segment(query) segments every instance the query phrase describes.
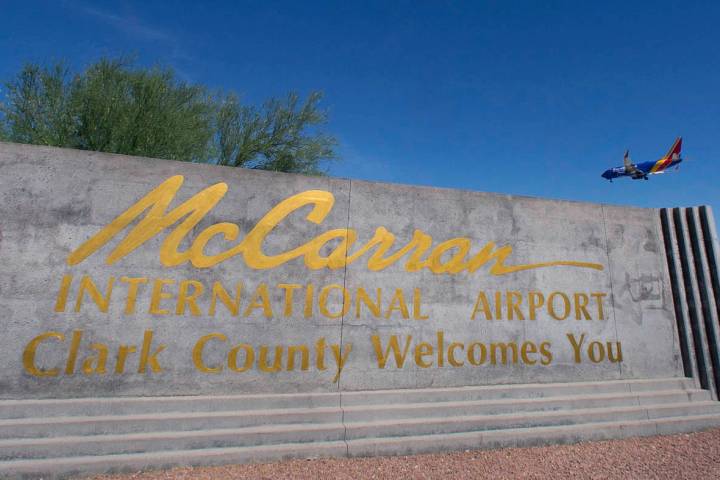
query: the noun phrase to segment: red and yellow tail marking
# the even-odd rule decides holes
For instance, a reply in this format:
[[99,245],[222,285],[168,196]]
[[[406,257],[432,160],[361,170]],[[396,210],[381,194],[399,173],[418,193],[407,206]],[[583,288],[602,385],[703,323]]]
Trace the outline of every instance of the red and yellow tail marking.
[[657,161],[655,165],[651,168],[650,173],[655,173],[663,171],[672,161],[672,157],[667,157],[661,159]]
[[655,165],[651,168],[650,173],[654,173],[661,172],[667,168],[672,162],[675,154],[680,154],[682,138],[678,137],[668,152],[664,157],[657,161]]
[[680,154],[682,142],[682,137],[678,137],[666,155],[663,159],[668,158],[672,158],[675,153]]

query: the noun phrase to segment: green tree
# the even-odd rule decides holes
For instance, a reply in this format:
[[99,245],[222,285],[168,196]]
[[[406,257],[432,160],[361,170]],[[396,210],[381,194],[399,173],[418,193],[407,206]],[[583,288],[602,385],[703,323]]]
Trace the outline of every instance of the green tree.
[[294,172],[319,173],[317,158],[334,158],[335,139],[321,133],[303,134],[307,127],[323,125],[327,119],[327,114],[317,107],[322,95],[316,92],[310,95],[302,105],[297,94],[291,93],[284,100],[270,99],[259,109],[253,106],[242,106],[235,95],[228,95],[220,104],[217,117],[217,146],[218,164],[279,171]]
[[73,113],[75,138],[73,146],[83,149],[188,161],[207,160],[209,142],[212,136],[211,121],[214,105],[203,87],[187,84],[176,79],[172,71],[155,68],[146,70],[133,70],[121,61],[101,60],[73,80],[69,102]]
[[13,81],[7,83],[6,103],[0,104],[0,110],[4,114],[2,130],[6,132],[9,140],[21,143],[30,143],[42,145],[69,146],[73,132],[72,110],[69,105],[70,97],[67,71],[61,63],[49,68],[44,68],[30,64],[25,66]]
[[0,104],[0,137],[14,142],[56,146],[151,157],[299,173],[320,174],[322,161],[335,158],[336,140],[320,130],[327,122],[327,113],[319,108],[321,93],[313,92],[303,101],[294,92],[281,99],[271,98],[261,106],[243,105],[235,93],[209,93],[207,87],[181,82],[170,68],[137,68],[127,59],[102,59],[82,72],[72,75],[62,63],[45,68],[34,64],[27,64],[16,77],[6,83],[5,101]]

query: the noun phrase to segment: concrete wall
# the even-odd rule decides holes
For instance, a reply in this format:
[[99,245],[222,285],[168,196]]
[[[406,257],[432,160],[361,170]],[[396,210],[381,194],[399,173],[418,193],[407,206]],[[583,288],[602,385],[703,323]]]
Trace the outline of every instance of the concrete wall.
[[[659,214],[654,210],[264,172],[59,149],[0,144],[0,322],[0,398],[302,392],[683,376],[683,367]],[[130,225],[101,236],[118,217],[160,185],[166,186],[155,202],[171,201],[167,209],[137,211]],[[162,229],[163,216],[203,190],[192,205],[210,209],[216,192],[220,201],[204,215],[190,211]],[[241,283],[241,297],[237,316],[217,296],[217,282],[234,298]],[[174,248],[173,232],[195,215],[203,216]],[[204,263],[243,241],[244,251],[210,267]],[[298,248],[305,254],[273,267],[274,257]],[[105,244],[81,260],[81,246],[93,238]],[[277,221],[265,216],[279,205],[288,206],[287,216]],[[383,367],[381,362],[393,340],[404,363],[399,366],[392,352]],[[149,240],[136,246],[123,240],[132,229],[131,237],[146,234]],[[321,249],[303,246],[322,234],[327,241]],[[168,179],[180,175],[183,183],[174,195]],[[385,260],[416,239],[398,261]],[[282,353],[279,371],[272,371],[277,346]],[[116,246],[127,246],[125,255],[111,261]],[[357,236],[345,256],[341,240]],[[289,372],[288,349],[295,345],[294,364]],[[503,266],[529,266],[519,271],[504,271]],[[215,311],[211,308],[213,284],[216,288]],[[367,304],[379,299],[379,313]],[[496,291],[503,307],[497,316]],[[293,202],[285,199],[310,191]],[[369,300],[357,302],[363,291]]]

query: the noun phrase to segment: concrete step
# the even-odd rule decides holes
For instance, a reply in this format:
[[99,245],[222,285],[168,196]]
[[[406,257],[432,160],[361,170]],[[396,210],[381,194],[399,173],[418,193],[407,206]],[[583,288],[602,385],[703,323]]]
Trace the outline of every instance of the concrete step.
[[[324,393],[197,396],[102,398],[19,400],[0,400],[0,419],[35,417],[39,411],[45,417],[62,416],[95,416],[131,414],[178,412],[236,411],[301,408],[338,407],[340,403],[340,393]],[[542,384],[496,385],[489,386],[347,392],[342,393],[343,406],[404,403],[443,402],[473,400],[486,400],[506,398],[531,398],[606,393],[629,393],[670,390],[691,390],[695,388],[692,380],[684,378],[617,380],[613,381]]]
[[48,417],[59,416],[78,416],[89,415],[93,416],[174,412],[237,411],[268,409],[339,407],[340,398],[338,393],[308,393],[302,394],[237,395],[137,397],[93,398],[49,399],[31,400],[0,400],[0,419],[20,418],[37,415],[30,412],[36,412]]
[[114,468],[127,469],[181,465],[275,460],[292,457],[414,453],[462,448],[489,448],[517,444],[550,443],[632,435],[694,430],[720,424],[720,403],[713,402],[708,391],[697,389],[690,378],[659,379],[398,390],[298,394],[38,400],[0,400],[0,477],[34,472],[39,476],[110,471]]
[[456,450],[524,446],[552,443],[570,443],[583,441],[686,432],[720,426],[720,414],[710,414],[652,419],[590,423],[584,424],[426,435],[407,437],[357,439],[344,441],[280,444],[248,447],[210,448],[123,454],[0,461],[0,477],[52,478],[65,477],[70,475],[109,472],[134,471],[183,465],[215,465],[280,460],[290,458],[304,458],[409,454]]
[[91,455],[105,455],[161,451],[238,447],[292,443],[309,443],[333,441],[342,441],[345,433],[344,426],[340,423],[277,425],[233,429],[229,428],[222,429],[183,431],[149,432],[111,435],[87,435],[83,436],[0,440],[0,460],[61,457]]
[[456,433],[477,431],[581,424],[591,422],[597,423],[624,420],[643,420],[654,418],[715,414],[720,416],[720,402],[692,402],[688,403],[622,407],[605,407],[547,412],[539,411],[499,415],[451,416],[431,418],[391,419],[361,422],[273,425],[238,428],[224,428],[184,431],[175,431],[17,439],[0,440],[0,460],[57,457],[80,455],[102,455],[136,453],[152,451],[237,447],[290,443],[321,442],[358,439],[372,437],[398,437]]
[[209,412],[178,412],[120,415],[51,417],[19,418],[0,420],[0,439],[69,436],[130,433],[139,432],[176,431],[201,430],[219,428],[236,428],[280,424],[311,424],[338,423],[342,421],[342,410],[338,407],[322,407],[316,408],[257,410],[235,412],[231,411]]
[[658,419],[667,417],[720,414],[720,403],[709,401],[687,403],[624,407],[596,408],[542,412],[527,412],[493,415],[457,416],[442,418],[418,418],[364,422],[346,422],[346,440],[379,437],[394,437],[435,434],[537,427],[632,420]]
[[670,390],[668,391],[644,392],[633,394],[604,394],[530,398],[465,401],[406,404],[379,405],[343,407],[345,422],[369,421],[377,419],[419,418],[477,415],[493,415],[517,412],[529,412],[625,406],[691,402],[702,402],[711,400],[709,392],[704,390]]
[[353,392],[345,390],[342,394],[342,406],[402,403],[440,402],[472,400],[487,400],[507,398],[523,399],[528,398],[619,393],[631,393],[674,390],[693,390],[697,388],[690,378],[666,378],[660,379],[619,380],[609,381],[523,384],[509,385],[497,385],[445,388],[382,390]]
[[123,415],[45,417],[5,419],[0,421],[0,439],[132,433],[148,432],[202,430],[221,428],[238,428],[279,424],[337,423],[343,421],[354,422],[404,418],[444,418],[453,416],[496,415],[522,411],[527,412],[582,409],[587,408],[633,406],[664,403],[701,402],[709,399],[708,391],[694,390],[645,391],[630,393],[540,397],[533,398],[411,403],[342,407],[331,407],[288,409],[272,409],[229,412],[178,412]]
[[336,442],[318,442],[302,444],[270,445],[261,446],[171,451],[118,455],[83,456],[61,458],[0,461],[0,478],[35,478],[47,480],[53,478],[67,478],[73,476],[85,476],[95,473],[109,473],[132,472],[150,469],[160,469],[183,465],[201,466],[278,461],[293,458],[314,458],[343,457],[347,455],[347,444],[341,441]]
[[663,434],[670,434],[696,431],[720,426],[720,414],[698,415],[636,420],[626,420],[543,427],[507,429],[405,437],[390,437],[347,440],[349,456],[393,455],[406,455],[432,452],[471,449],[485,449],[534,446],[552,444],[561,444]]

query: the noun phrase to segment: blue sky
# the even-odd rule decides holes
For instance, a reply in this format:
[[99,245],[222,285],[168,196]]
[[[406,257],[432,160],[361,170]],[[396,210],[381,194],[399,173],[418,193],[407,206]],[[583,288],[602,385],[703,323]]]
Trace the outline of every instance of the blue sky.
[[[710,204],[720,217],[720,2],[435,1],[321,2],[229,1],[205,2],[0,0],[0,78],[9,79],[26,61],[47,62],[63,58],[79,69],[103,55],[137,54],[138,63],[172,65],[185,80],[239,92],[248,103],[294,91],[322,90],[331,116],[327,130],[340,139],[342,161],[330,166],[331,175],[363,179],[649,207]],[[684,154],[689,160],[678,173],[654,176],[650,181],[605,181],[599,176],[605,168],[621,164],[625,147],[636,162],[659,159],[679,134],[684,137]]]

